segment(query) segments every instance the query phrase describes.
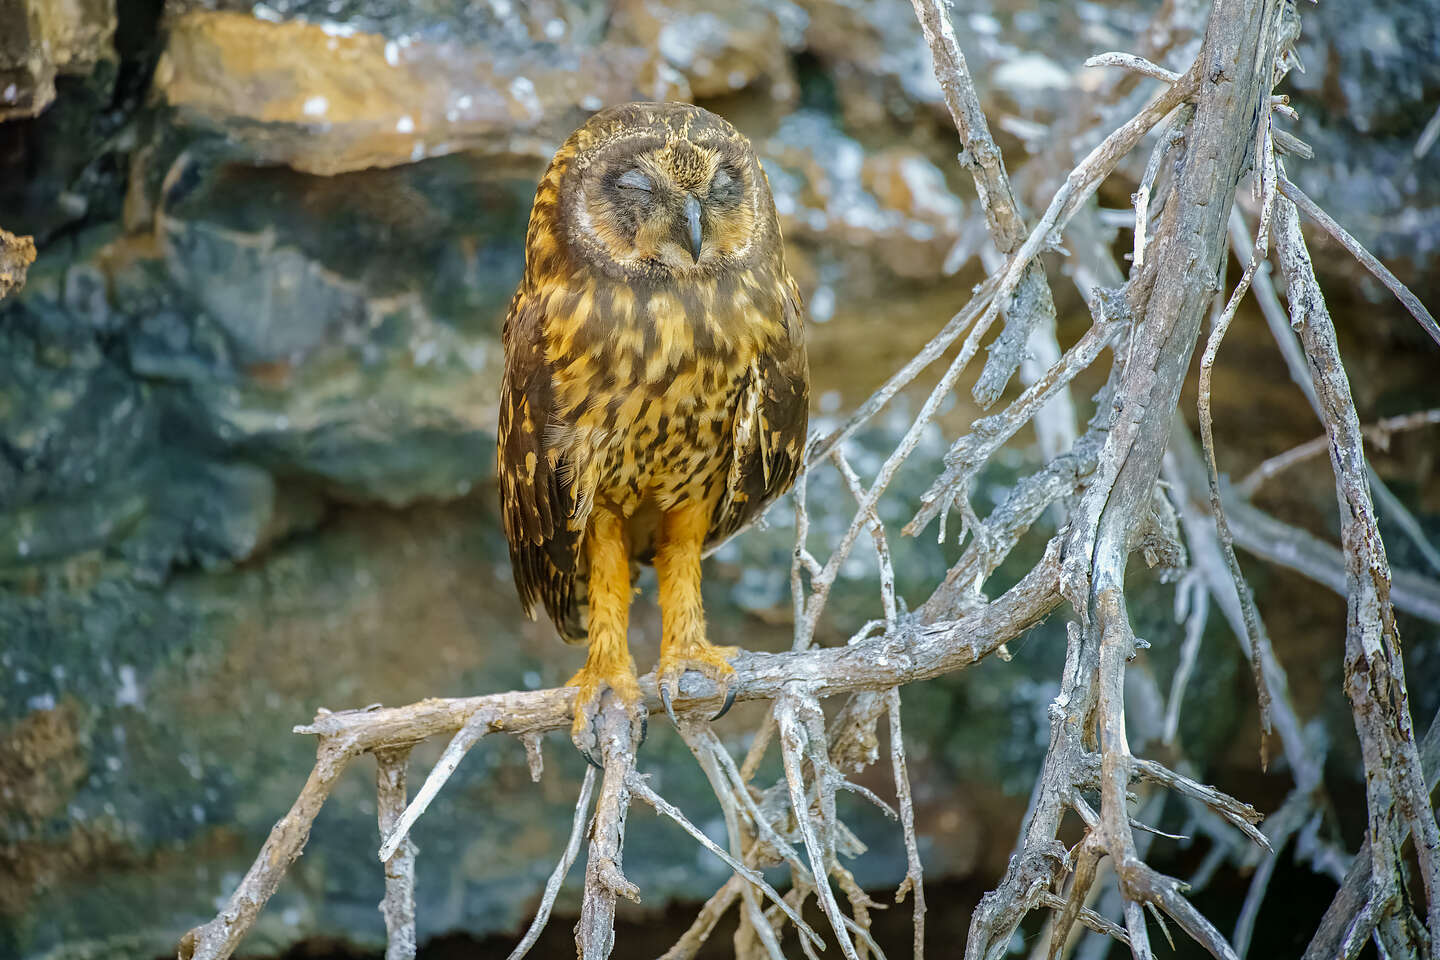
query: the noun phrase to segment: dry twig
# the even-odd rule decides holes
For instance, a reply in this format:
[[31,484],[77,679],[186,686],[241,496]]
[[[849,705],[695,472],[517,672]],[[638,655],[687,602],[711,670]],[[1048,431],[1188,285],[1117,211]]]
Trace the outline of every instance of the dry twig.
[[1346,580],[1349,602],[1345,654],[1345,683],[1352,705],[1366,770],[1372,862],[1371,899],[1377,918],[1404,889],[1397,829],[1392,818],[1405,822],[1415,835],[1415,848],[1428,903],[1426,924],[1432,943],[1440,943],[1440,832],[1430,805],[1411,720],[1398,635],[1390,599],[1391,575],[1369,493],[1360,427],[1331,320],[1313,270],[1294,206],[1284,202],[1279,208],[1277,246],[1288,289],[1293,326],[1300,330],[1331,448],[1346,554]]
[[[1265,482],[1300,462],[1320,455],[1328,451],[1329,437],[1323,434],[1311,440],[1268,458],[1255,467],[1240,481],[1234,485],[1235,493],[1251,499]],[[1440,407],[1382,419],[1361,430],[1365,437],[1382,450],[1388,449],[1390,439],[1399,432],[1440,424]]]
[[578,854],[584,827],[587,821],[596,777],[596,770],[592,767],[587,769],[581,784],[570,835],[560,860],[547,880],[541,900],[534,919],[519,943],[511,953],[508,960],[521,960],[533,946],[545,928],[563,882]]
[[[1292,379],[1305,395],[1318,418],[1322,418],[1314,388],[1311,382],[1302,350],[1276,293],[1268,269],[1262,269],[1255,274],[1255,291],[1265,319],[1279,347]],[[1401,529],[1434,569],[1440,570],[1440,551],[1430,543],[1415,516],[1389,489],[1370,464],[1366,463],[1372,492],[1379,502],[1382,513]],[[1243,218],[1237,210],[1232,216],[1231,228],[1232,248],[1244,248]]]
[[1280,193],[1295,205],[1333,237],[1393,293],[1435,342],[1440,346],[1440,325],[1420,300],[1387,268],[1362,245],[1292,182],[1282,176],[1279,181]]
[[[385,920],[387,935],[386,960],[414,960],[416,949],[414,881],[416,850],[407,838],[385,862],[385,895],[380,907]],[[389,835],[394,829],[405,808],[407,799],[406,772],[410,751],[406,746],[376,751],[377,771],[377,810],[379,831],[382,837]]]
[[1276,196],[1276,164],[1270,132],[1271,114],[1263,109],[1260,119],[1260,139],[1262,210],[1253,250],[1240,280],[1215,323],[1201,359],[1199,382],[1199,420],[1210,495],[1210,506],[1225,561],[1239,597],[1251,654],[1250,660],[1260,708],[1260,754],[1262,768],[1269,766],[1268,739],[1272,731],[1271,698],[1261,664],[1259,616],[1251,589],[1240,568],[1228,522],[1223,508],[1215,449],[1212,404],[1212,375],[1219,348],[1241,302],[1249,289],[1259,265],[1268,250],[1271,220]]

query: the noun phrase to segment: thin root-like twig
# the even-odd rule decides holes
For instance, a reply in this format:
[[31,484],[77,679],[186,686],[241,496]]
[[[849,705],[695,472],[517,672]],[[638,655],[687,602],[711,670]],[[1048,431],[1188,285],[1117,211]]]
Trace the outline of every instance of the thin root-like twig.
[[1123,52],[1107,52],[1089,57],[1083,64],[1087,67],[1115,66],[1171,84],[1175,83],[1180,79],[1180,75],[1139,56]]
[[[828,861],[833,856],[832,821],[818,829],[810,809],[803,773],[803,757],[808,741],[807,726],[800,714],[819,710],[808,694],[790,691],[777,703],[775,712],[779,727],[783,762],[794,815],[809,855],[811,872],[815,879],[817,895],[846,960],[858,960],[856,949],[847,932],[845,920],[828,882]],[[822,796],[827,788],[823,776],[817,770],[816,789]]]
[[[1263,483],[1300,462],[1327,453],[1329,445],[1329,436],[1323,434],[1266,459],[1259,464],[1234,486],[1235,492],[1247,498],[1252,498]],[[1362,428],[1365,437],[1381,449],[1387,449],[1391,438],[1399,432],[1440,424],[1440,407],[1381,419],[1370,426]]]
[[722,917],[740,896],[740,891],[746,882],[737,875],[733,875],[703,905],[691,925],[674,945],[661,956],[658,960],[691,960],[707,940]]
[[740,863],[692,824],[684,814],[653,790],[646,782],[646,778],[632,771],[627,783],[633,794],[673,821],[688,833],[707,850],[723,861],[738,875],[763,891],[781,910],[803,936],[823,948],[823,940],[758,872]]
[[1253,251],[1240,280],[1215,324],[1202,356],[1199,381],[1199,419],[1210,494],[1210,505],[1226,563],[1239,596],[1252,655],[1250,659],[1260,712],[1260,754],[1262,769],[1269,766],[1269,736],[1272,732],[1271,697],[1260,657],[1260,625],[1252,591],[1241,570],[1221,498],[1218,468],[1215,450],[1211,387],[1213,369],[1219,348],[1265,254],[1270,243],[1270,223],[1275,204],[1277,171],[1270,132],[1271,116],[1267,109],[1261,114],[1258,150],[1262,210]]
[[388,861],[408,835],[410,830],[457,768],[467,751],[489,732],[494,717],[487,712],[477,711],[453,737],[415,797],[381,845],[378,856],[381,861]]
[[509,956],[507,960],[521,960],[533,946],[545,928],[564,880],[578,855],[595,785],[596,769],[592,766],[587,766],[576,803],[572,826],[565,848],[559,861],[547,880],[536,914],[522,939]]
[[914,960],[923,960],[924,950],[926,906],[922,867],[914,820],[914,807],[903,743],[899,688],[892,688],[886,695],[889,725],[892,767],[905,843],[907,862],[907,874],[895,894],[896,903],[902,902],[907,892],[913,897],[913,936],[912,947]]

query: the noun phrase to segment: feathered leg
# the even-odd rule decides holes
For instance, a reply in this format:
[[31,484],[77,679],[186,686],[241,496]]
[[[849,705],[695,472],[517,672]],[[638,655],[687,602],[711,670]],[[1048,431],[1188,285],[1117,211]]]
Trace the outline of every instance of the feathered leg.
[[589,560],[588,615],[589,649],[586,664],[567,684],[579,688],[571,739],[593,764],[596,755],[592,723],[600,707],[602,695],[608,688],[633,715],[642,708],[634,661],[627,647],[628,618],[631,595],[629,553],[623,519],[616,513],[598,504],[592,508],[586,545]]
[[661,520],[655,558],[662,614],[662,639],[656,680],[668,712],[678,688],[679,678],[688,670],[694,670],[712,679],[728,695],[722,713],[729,707],[727,680],[735,671],[727,661],[738,653],[738,647],[722,647],[711,644],[707,639],[701,594],[701,554],[710,519],[710,504],[689,503],[665,512]]

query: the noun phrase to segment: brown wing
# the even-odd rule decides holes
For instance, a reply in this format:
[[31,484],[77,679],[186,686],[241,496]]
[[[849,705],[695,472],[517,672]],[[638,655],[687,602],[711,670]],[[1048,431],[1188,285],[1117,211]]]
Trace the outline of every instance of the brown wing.
[[741,391],[733,429],[733,457],[729,472],[725,496],[715,510],[706,542],[706,553],[718,547],[790,487],[802,466],[808,427],[809,388],[801,300],[792,278],[785,277],[787,295],[783,299],[785,337],[753,361],[745,387]]
[[586,638],[583,604],[577,602],[576,579],[579,572],[582,525],[572,519],[573,505],[569,484],[561,481],[571,472],[560,450],[546,446],[547,429],[552,417],[552,377],[544,346],[544,319],[536,299],[527,296],[524,286],[514,297],[502,334],[506,358],[499,407],[498,440],[498,474],[504,528],[509,546],[515,583],[527,614],[533,618],[536,602],[542,603],[564,640],[578,643]]

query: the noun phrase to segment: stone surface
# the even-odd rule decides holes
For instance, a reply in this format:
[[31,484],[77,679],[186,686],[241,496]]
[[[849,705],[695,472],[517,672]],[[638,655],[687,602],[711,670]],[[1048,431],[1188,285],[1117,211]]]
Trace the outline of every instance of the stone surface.
[[[860,141],[847,135],[832,117],[818,111],[802,110],[789,115],[763,143],[763,152],[786,238],[845,261],[864,260],[868,274],[931,282],[945,273],[942,267],[961,230],[964,205],[950,190],[940,169],[923,151],[906,146],[867,150]],[[835,305],[822,298],[817,319],[828,321]]]
[[[180,575],[161,591],[105,579],[81,596],[40,593],[7,606],[0,626],[17,641],[4,655],[12,695],[32,707],[0,733],[0,769],[9,785],[0,904],[10,918],[1,943],[7,957],[107,947],[136,957],[166,954],[183,928],[206,917],[247,866],[270,824],[292,801],[313,756],[313,743],[288,731],[319,707],[558,684],[575,668],[574,652],[521,616],[499,554],[503,545],[488,490],[448,508],[422,507],[397,514],[341,508],[318,535],[272,550],[264,564],[212,575]],[[520,745],[501,738],[476,748],[416,832],[424,874],[420,894],[423,937],[455,929],[504,930],[518,923],[562,845],[583,762],[561,737],[546,742],[546,779],[533,786]],[[375,906],[381,891],[371,769],[364,763],[341,783],[315,828],[313,842],[247,942],[247,951],[264,951],[322,931],[374,943],[384,930]],[[668,857],[678,838],[647,826],[627,851],[630,875],[658,900],[665,895],[698,896],[723,877],[723,866],[689,855],[679,866]],[[658,730],[647,745],[647,764],[659,771],[682,769],[683,744]],[[702,816],[704,798],[690,777],[664,778],[667,794]],[[77,656],[58,659],[45,641],[57,616],[73,626],[64,639]],[[637,655],[654,659],[658,617],[642,617]],[[437,757],[438,744],[418,751],[412,775],[418,778]]]
[[0,120],[39,115],[56,97],[56,75],[89,73],[101,59],[113,59],[112,38],[116,28],[115,0],[6,0],[0,8]]
[[345,5],[337,16],[334,3],[280,3],[233,10],[214,10],[183,3],[172,4],[168,41],[156,71],[156,89],[184,121],[236,134],[257,160],[324,174],[405,163],[461,150],[546,160],[562,138],[600,105],[634,99],[690,99],[732,92],[763,80],[780,96],[794,95],[788,53],[799,41],[797,8],[745,2],[713,12],[702,4],[626,3],[609,17],[585,4],[453,5],[437,2],[398,7],[381,4]]
[[0,229],[0,299],[16,290],[23,288],[27,269],[35,261],[35,247],[33,237],[18,237]]

